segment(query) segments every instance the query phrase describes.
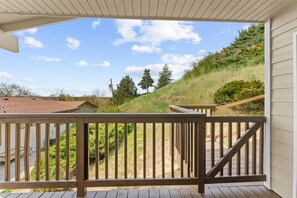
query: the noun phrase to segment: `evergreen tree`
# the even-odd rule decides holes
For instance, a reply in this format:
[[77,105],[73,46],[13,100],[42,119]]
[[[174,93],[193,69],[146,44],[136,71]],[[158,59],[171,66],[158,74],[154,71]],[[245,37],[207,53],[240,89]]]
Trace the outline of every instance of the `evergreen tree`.
[[146,89],[147,90],[147,94],[149,90],[149,87],[153,87],[154,80],[152,78],[150,73],[150,69],[145,69],[143,75],[142,80],[140,81],[138,85],[143,89]]
[[161,72],[159,72],[159,77],[158,82],[156,87],[157,89],[167,85],[173,80],[172,77],[172,70],[169,70],[169,68],[167,64],[165,64],[164,67],[163,67]]
[[137,89],[134,82],[133,82],[132,78],[128,75],[126,75],[126,76],[122,78],[120,82],[117,86],[117,88],[114,92],[115,102],[116,100],[117,104],[122,104],[127,101],[132,99],[133,98],[137,96]]

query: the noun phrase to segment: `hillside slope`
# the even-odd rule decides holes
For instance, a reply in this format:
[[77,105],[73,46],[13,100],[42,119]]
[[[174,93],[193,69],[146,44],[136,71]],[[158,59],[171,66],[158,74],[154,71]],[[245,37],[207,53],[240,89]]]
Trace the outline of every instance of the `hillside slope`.
[[264,24],[257,25],[253,25],[247,29],[239,32],[239,36],[228,46],[224,48],[218,52],[212,53],[207,56],[198,62],[192,64],[192,69],[186,72],[184,76],[186,78],[194,77],[209,73],[213,71],[217,71],[221,69],[227,69],[225,68],[234,69],[249,66],[258,65],[264,63]]
[[[245,30],[239,32],[239,36],[228,46],[217,52],[210,54],[192,65],[192,69],[186,72],[183,78],[173,83],[151,93],[132,100],[120,106],[120,111],[125,112],[168,112],[168,105],[175,104],[212,104],[212,97],[215,91],[227,83],[236,80],[257,80],[264,81],[264,27],[263,23],[258,25],[254,25]],[[231,111],[226,113],[233,113]]]
[[120,106],[120,112],[168,112],[168,105],[175,104],[212,104],[212,97],[215,91],[219,88],[226,83],[236,80],[259,80],[264,81],[264,65],[258,65],[256,66],[252,66],[240,68],[235,70],[233,69],[226,69],[214,72],[197,77],[188,79],[181,79],[169,85],[162,88],[158,89],[151,93],[146,95],[141,96],[126,103]]

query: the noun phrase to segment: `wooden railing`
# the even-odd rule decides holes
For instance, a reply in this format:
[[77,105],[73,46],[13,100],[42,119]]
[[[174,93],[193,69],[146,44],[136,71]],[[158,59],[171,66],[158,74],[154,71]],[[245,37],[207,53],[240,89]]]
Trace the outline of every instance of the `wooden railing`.
[[[205,183],[217,183],[238,182],[261,181],[265,181],[266,177],[263,171],[264,155],[264,125],[267,118],[260,116],[207,116],[205,120],[205,140],[204,138],[205,152]],[[191,129],[191,126],[180,124],[177,131],[176,142],[185,142],[186,146],[188,141],[183,139],[187,139],[187,131],[185,134],[184,130]],[[171,105],[170,110],[171,112],[188,114],[192,112],[193,106],[177,106]],[[178,143],[175,148],[182,153],[184,148]],[[204,152],[200,148],[198,153]],[[180,158],[184,158],[184,153]]]
[[[0,133],[2,144],[5,161],[2,180],[0,172],[0,189],[39,188],[77,188],[77,196],[83,196],[86,191],[87,187],[159,185],[198,185],[199,192],[204,192],[204,184],[211,183],[242,182],[253,181],[263,181],[267,178],[263,175],[264,131],[265,117],[243,117],[237,116],[229,117],[208,116],[183,107],[169,106],[172,113],[168,114],[0,114]],[[30,148],[34,151],[30,154]]]
[[[0,127],[5,140],[3,144],[5,157],[4,172],[4,177],[0,184],[0,189],[39,188],[77,188],[77,195],[82,197],[87,187],[118,186],[161,185],[197,185],[200,181],[204,181],[204,171],[198,167],[198,161],[203,162],[203,155],[199,155],[198,148],[204,148],[203,143],[204,127],[205,115],[193,112],[185,114],[181,113],[171,114],[0,114]],[[177,128],[181,123],[185,125],[191,125],[192,142],[196,149],[188,154],[187,163],[189,159],[194,163],[188,173],[184,175],[184,160],[183,155],[176,155],[175,146],[179,142],[174,142]],[[13,161],[10,154],[13,148],[16,156]],[[30,155],[29,150],[31,146],[35,152]],[[55,143],[50,146],[50,142],[55,136]],[[24,153],[21,157],[21,147],[24,147]],[[75,162],[70,158],[75,154]],[[183,132],[190,133],[188,128]],[[62,146],[62,139],[66,140]]]
[[176,105],[171,105],[170,109],[173,111],[176,111],[172,109],[178,108],[181,108],[189,110],[200,113],[205,114],[208,116],[216,115],[215,114],[215,113],[217,109],[217,105],[213,104],[211,105],[182,105],[174,106]]

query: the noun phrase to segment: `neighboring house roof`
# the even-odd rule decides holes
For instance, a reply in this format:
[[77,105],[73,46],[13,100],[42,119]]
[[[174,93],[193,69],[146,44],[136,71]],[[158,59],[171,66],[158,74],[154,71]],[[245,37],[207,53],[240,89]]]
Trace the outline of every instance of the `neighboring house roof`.
[[93,104],[86,101],[62,101],[46,100],[41,98],[33,97],[0,97],[0,113],[59,113],[71,111],[78,109],[81,105],[86,104],[92,105],[95,109],[97,106]]

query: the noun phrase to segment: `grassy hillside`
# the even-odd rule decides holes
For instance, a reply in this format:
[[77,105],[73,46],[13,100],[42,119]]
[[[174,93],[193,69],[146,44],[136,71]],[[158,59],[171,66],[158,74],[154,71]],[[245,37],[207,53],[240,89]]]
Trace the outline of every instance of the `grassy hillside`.
[[[168,105],[175,104],[212,104],[212,97],[215,91],[227,83],[236,80],[257,80],[264,81],[264,27],[263,23],[258,25],[254,25],[245,30],[239,32],[239,36],[227,47],[218,52],[210,54],[198,62],[193,64],[192,70],[186,72],[183,78],[171,84],[160,89],[155,90],[154,92],[134,99],[120,106],[120,111],[125,112],[168,112]],[[229,112],[222,112],[222,114],[230,114],[234,113],[230,110]]]
[[[124,104],[120,106],[120,112],[168,112],[168,105],[175,104],[212,104],[212,97],[215,91],[219,88],[226,83],[236,80],[259,80],[264,81],[264,65],[258,65],[256,66],[252,66],[244,67],[237,69],[226,69],[214,72],[197,77],[193,78],[185,79],[181,79],[171,84],[160,89],[156,90],[152,93],[139,97]],[[230,112],[223,112],[226,113],[232,113]]]
[[239,36],[227,47],[217,52],[210,54],[200,61],[193,64],[191,70],[186,72],[184,76],[186,78],[194,77],[220,70],[228,68],[233,69],[262,64],[264,63],[264,24],[257,25],[253,25],[246,30],[239,32]]

